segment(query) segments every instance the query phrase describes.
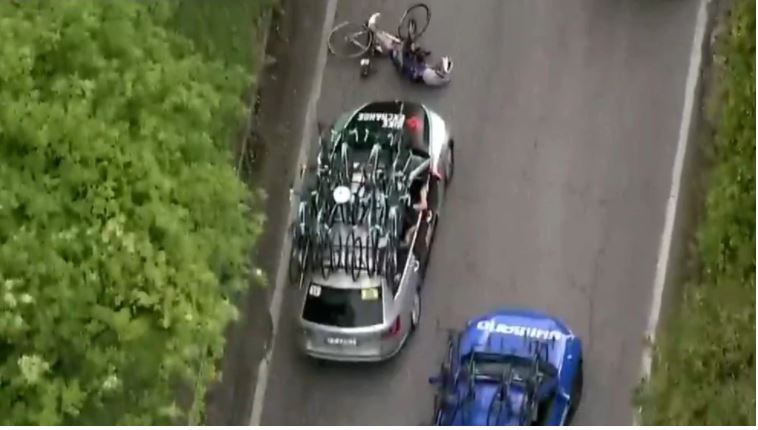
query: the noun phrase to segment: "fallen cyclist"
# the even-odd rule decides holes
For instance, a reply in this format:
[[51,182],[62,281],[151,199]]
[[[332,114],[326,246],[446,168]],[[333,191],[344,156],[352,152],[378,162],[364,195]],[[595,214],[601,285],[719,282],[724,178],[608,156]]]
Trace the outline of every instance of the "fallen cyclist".
[[[442,86],[448,84],[451,80],[451,74],[453,67],[453,61],[445,55],[433,66],[426,62],[426,57],[430,56],[430,51],[425,50],[411,40],[406,40],[399,42],[381,31],[376,31],[376,24],[381,13],[376,13],[368,20],[368,26],[374,33],[376,37],[377,51],[382,54],[387,53],[398,71],[413,82],[425,84],[429,86]],[[369,59],[365,58],[361,60],[361,67],[368,66]]]

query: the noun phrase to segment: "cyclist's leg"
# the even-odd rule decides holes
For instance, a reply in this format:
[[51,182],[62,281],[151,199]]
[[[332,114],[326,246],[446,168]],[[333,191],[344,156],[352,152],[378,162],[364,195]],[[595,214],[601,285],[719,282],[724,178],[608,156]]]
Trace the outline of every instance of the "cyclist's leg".
[[403,56],[402,51],[398,46],[390,51],[389,50],[389,55],[392,62],[394,64],[397,69],[402,71],[403,67]]
[[381,52],[387,55],[392,55],[392,52],[396,49],[397,44],[390,34],[383,31],[375,31],[375,39],[376,43],[381,50]]

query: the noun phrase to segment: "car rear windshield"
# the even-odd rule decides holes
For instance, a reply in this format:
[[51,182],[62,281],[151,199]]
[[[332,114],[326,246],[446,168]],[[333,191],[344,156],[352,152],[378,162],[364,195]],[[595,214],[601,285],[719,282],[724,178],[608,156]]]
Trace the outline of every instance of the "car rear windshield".
[[380,324],[383,320],[382,287],[377,287],[358,289],[348,289],[334,288],[317,284],[311,284],[308,290],[303,311],[303,318],[308,321],[320,324],[339,327],[360,327]]
[[[510,355],[503,356],[496,354],[476,354],[475,357],[476,362],[475,369],[476,376],[482,376],[494,379],[498,379],[511,370],[521,380],[526,379],[532,370],[534,363],[532,359]],[[556,369],[548,363],[542,362],[539,368],[547,378],[556,375]]]

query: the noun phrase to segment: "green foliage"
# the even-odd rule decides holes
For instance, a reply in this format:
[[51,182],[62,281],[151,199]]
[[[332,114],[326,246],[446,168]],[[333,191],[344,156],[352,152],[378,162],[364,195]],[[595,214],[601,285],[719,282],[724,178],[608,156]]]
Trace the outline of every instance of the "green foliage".
[[[250,249],[261,228],[261,218],[250,216],[249,203],[255,201],[231,168],[228,123],[246,112],[239,99],[250,79],[242,68],[207,59],[194,51],[192,43],[162,27],[144,5],[135,1],[63,0],[27,0],[0,4],[0,259],[0,424],[167,424],[178,418],[174,389],[181,380],[197,388],[196,400],[216,373],[215,364],[223,350],[223,329],[236,314],[230,296],[247,285]],[[192,416],[199,417],[199,405],[195,403]]]
[[645,424],[658,425],[755,425],[755,248],[755,2],[751,0],[737,0],[734,6],[722,54],[726,60],[718,121],[713,150],[713,166],[710,173],[704,219],[697,231],[697,255],[700,271],[685,288],[683,304],[659,342],[652,378],[645,388],[642,400]]
[[[254,70],[261,52],[265,47],[249,41],[257,39],[262,26],[265,13],[276,4],[276,0],[160,0],[159,5],[163,6],[168,3],[172,5],[174,12],[166,22],[169,26],[193,41],[197,50],[210,59],[219,60],[248,69],[252,67]],[[161,15],[166,16],[164,11]]]

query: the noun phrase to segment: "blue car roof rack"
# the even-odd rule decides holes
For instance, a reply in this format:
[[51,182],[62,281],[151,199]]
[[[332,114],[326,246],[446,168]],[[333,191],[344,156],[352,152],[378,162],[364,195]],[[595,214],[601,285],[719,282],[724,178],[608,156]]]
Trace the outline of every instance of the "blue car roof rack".
[[[486,425],[530,425],[536,414],[539,403],[539,394],[545,378],[545,369],[549,368],[548,360],[549,342],[525,338],[532,355],[530,368],[526,374],[517,375],[512,367],[507,368],[500,376],[495,394],[491,400],[486,414]],[[467,416],[471,413],[470,408],[476,397],[476,356],[483,354],[472,351],[466,355],[465,362],[458,369],[457,374],[453,375],[454,387],[456,391],[456,402],[452,409],[444,412],[441,417],[443,421],[437,425],[449,425],[455,422],[466,424],[470,422]],[[511,393],[515,385],[522,394],[520,405],[513,405]]]

